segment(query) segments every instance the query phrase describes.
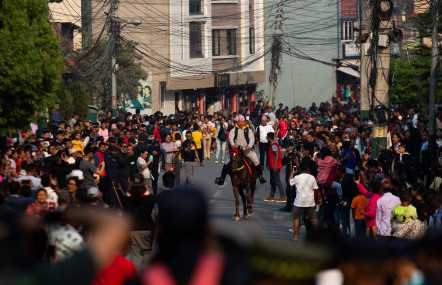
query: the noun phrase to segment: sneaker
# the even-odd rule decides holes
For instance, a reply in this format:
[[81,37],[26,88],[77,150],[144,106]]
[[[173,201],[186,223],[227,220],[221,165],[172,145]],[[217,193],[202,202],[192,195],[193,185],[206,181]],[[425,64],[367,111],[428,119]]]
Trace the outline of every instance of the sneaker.
[[220,162],[223,164],[226,162],[223,160]]
[[294,233],[294,229],[289,229],[290,234],[291,233]]
[[217,164],[220,162],[217,160],[215,160],[214,163]]
[[269,196],[265,199],[264,200],[264,201],[269,202],[274,202],[275,201],[274,197],[270,196]]
[[287,201],[285,197],[281,197],[281,198],[275,201],[275,202],[280,203],[286,203],[286,201]]

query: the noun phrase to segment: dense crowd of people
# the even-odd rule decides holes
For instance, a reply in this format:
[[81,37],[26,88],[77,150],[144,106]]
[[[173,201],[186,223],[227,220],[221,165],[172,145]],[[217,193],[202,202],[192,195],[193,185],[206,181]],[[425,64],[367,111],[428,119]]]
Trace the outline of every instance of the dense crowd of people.
[[[434,245],[431,235],[442,228],[442,168],[441,163],[442,123],[437,119],[436,151],[429,153],[428,118],[412,109],[394,109],[388,125],[387,149],[382,149],[375,156],[372,137],[373,122],[367,118],[362,120],[355,102],[351,100],[346,104],[324,102],[309,108],[295,107],[290,109],[282,104],[275,110],[264,101],[259,101],[243,112],[204,114],[193,112],[177,112],[168,116],[158,112],[148,115],[126,113],[122,118],[112,118],[111,112],[100,115],[97,122],[82,120],[75,113],[69,122],[62,121],[58,104],[48,127],[40,129],[32,123],[29,131],[8,139],[1,151],[0,186],[0,229],[1,251],[11,262],[3,258],[1,264],[11,271],[1,279],[9,284],[22,284],[21,278],[35,280],[33,284],[58,284],[62,282],[76,284],[123,284],[129,280],[150,284],[185,284],[205,280],[210,284],[250,284],[264,274],[251,267],[240,249],[232,241],[216,236],[208,230],[207,203],[194,185],[195,167],[202,167],[210,160],[223,166],[216,183],[222,185],[230,172],[229,152],[243,154],[254,168],[261,183],[266,183],[268,172],[271,188],[269,196],[263,201],[285,203],[281,211],[291,212],[293,220],[293,241],[297,241],[300,226],[305,225],[310,238],[315,241],[317,231],[327,231],[327,236],[350,237],[352,223],[355,237],[361,240],[355,247],[367,254],[367,258],[352,255],[346,244],[337,247],[348,255],[338,258],[346,284],[358,284],[356,271],[370,279],[368,272],[375,271],[371,258],[375,255],[360,248],[363,240],[382,241],[416,241],[426,237],[430,241],[423,245],[418,242],[412,252],[440,257],[440,245]],[[428,283],[390,283],[395,284],[438,284],[440,264],[426,269],[421,261],[398,254],[394,262],[403,262],[417,274],[426,274]],[[353,261],[372,266],[367,270],[345,271]],[[27,267],[44,263],[52,264],[45,267]],[[280,173],[285,166],[284,185]],[[437,247],[433,253],[427,249],[429,245]],[[185,181],[181,181],[181,171],[185,172]],[[372,247],[380,250],[382,242]],[[385,262],[391,258],[380,254]],[[276,189],[280,199],[275,199]],[[17,274],[25,269],[25,275]]]

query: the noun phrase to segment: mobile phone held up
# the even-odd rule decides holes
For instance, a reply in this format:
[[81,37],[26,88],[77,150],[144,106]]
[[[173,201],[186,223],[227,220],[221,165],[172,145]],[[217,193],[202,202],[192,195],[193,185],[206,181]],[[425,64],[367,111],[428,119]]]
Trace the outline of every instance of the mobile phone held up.
[[359,180],[360,172],[360,170],[355,170],[354,173],[354,178],[357,180]]
[[150,159],[152,160],[153,159],[153,155],[150,155],[149,158]]

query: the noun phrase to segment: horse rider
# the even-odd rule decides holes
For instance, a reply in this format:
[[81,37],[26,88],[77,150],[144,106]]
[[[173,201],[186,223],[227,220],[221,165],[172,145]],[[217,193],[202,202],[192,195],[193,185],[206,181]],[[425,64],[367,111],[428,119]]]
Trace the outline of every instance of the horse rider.
[[[247,124],[243,115],[238,115],[238,122],[234,129],[231,130],[229,134],[229,142],[232,148],[244,149],[244,155],[255,165],[256,169],[259,179],[261,183],[265,183],[267,181],[263,176],[263,170],[257,155],[252,149],[254,145],[255,137],[253,131],[251,131]],[[231,170],[231,162],[228,163],[224,165],[222,170],[221,177],[216,178],[215,183],[222,186],[227,175]]]

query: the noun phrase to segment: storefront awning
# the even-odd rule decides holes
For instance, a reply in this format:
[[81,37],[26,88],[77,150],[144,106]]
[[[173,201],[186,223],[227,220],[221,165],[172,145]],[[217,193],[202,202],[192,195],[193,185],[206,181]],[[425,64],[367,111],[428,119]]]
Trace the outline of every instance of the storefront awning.
[[354,77],[360,78],[360,74],[359,72],[354,70],[354,69],[347,67],[342,67],[342,66],[337,69],[337,70],[347,74]]

